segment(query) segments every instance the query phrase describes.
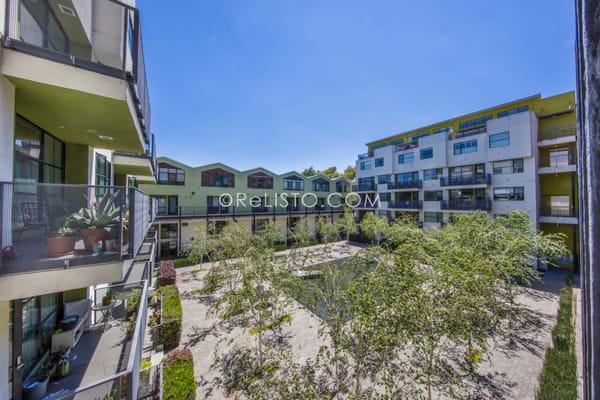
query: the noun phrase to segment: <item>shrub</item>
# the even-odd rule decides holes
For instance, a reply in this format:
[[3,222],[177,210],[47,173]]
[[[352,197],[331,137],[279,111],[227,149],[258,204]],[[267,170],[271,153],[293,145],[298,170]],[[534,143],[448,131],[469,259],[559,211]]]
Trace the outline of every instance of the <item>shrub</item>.
[[173,261],[161,261],[159,268],[158,279],[158,285],[161,286],[174,285],[176,281],[176,273]]
[[174,260],[174,267],[175,269],[185,267],[194,265],[195,263],[190,260],[189,258],[185,257],[177,259]]
[[577,363],[575,351],[575,333],[572,321],[573,293],[572,288],[569,284],[566,288],[561,291],[556,325],[552,331],[552,347],[547,350],[545,357],[544,364],[539,383],[539,387],[536,398],[539,400],[576,400],[578,395],[577,380]]
[[163,396],[164,400],[192,400],[195,398],[196,384],[193,366],[193,358],[190,349],[176,350],[168,354],[164,362],[163,375]]
[[160,338],[160,341],[166,351],[168,351],[178,347],[181,333],[182,315],[182,307],[177,288],[173,285],[165,286],[160,289],[162,296],[162,326]]

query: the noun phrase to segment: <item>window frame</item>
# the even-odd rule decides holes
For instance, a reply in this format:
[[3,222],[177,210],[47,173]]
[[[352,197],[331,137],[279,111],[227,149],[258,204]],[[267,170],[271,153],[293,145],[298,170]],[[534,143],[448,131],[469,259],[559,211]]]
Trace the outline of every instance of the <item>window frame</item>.
[[[524,186],[515,186],[513,187],[497,187],[493,189],[493,201],[524,201]],[[500,197],[496,192],[500,190],[504,190],[508,191],[506,197]]]
[[414,152],[410,151],[412,152],[409,152],[398,154],[397,158],[398,164],[403,164],[414,163]]
[[[453,154],[456,155],[461,155],[475,153],[478,151],[478,143],[477,139],[473,139],[464,141],[454,143],[453,150]],[[468,149],[472,149],[474,150],[465,151]]]
[[[510,131],[504,131],[498,133],[489,135],[488,140],[488,144],[489,148],[497,148],[506,147],[510,146]],[[500,136],[505,136],[506,137],[502,137]]]

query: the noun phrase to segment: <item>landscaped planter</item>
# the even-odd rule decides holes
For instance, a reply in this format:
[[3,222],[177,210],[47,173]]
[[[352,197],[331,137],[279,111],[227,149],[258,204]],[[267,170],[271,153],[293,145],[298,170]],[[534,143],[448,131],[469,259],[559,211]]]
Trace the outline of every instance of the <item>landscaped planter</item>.
[[69,253],[73,251],[75,243],[74,236],[55,236],[47,238],[48,256],[53,257],[57,257],[62,256]]
[[81,228],[80,232],[83,238],[85,250],[88,251],[93,251],[94,247],[97,243],[105,238],[106,233],[105,229],[101,228],[97,228],[93,229]]

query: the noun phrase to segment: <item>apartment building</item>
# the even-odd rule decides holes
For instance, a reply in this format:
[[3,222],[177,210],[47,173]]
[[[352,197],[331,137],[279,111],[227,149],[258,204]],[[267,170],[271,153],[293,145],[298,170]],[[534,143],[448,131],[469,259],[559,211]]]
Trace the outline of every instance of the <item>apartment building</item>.
[[[133,1],[91,0],[1,0],[0,8],[0,238],[2,253],[0,268],[0,399],[50,399],[137,398],[139,364],[144,340],[148,267],[152,266],[155,250],[147,237],[154,215],[151,198],[133,186],[138,182],[155,182],[156,165],[139,14]],[[95,323],[116,319],[129,310],[135,299],[139,304],[135,310],[136,318],[127,325],[99,326]],[[56,380],[57,361],[62,357],[70,361],[70,373]]]
[[368,152],[358,156],[356,163],[357,175],[357,190],[366,201],[358,211],[361,215],[368,211],[375,211],[380,215],[393,219],[400,215],[411,215],[426,227],[438,226],[449,222],[453,214],[480,210],[496,215],[506,214],[513,210],[525,210],[539,229],[545,232],[559,232],[566,235],[568,247],[574,256],[560,261],[571,268],[576,264],[578,247],[577,209],[576,138],[575,92],[569,92],[544,98],[539,94],[495,106],[367,143]]
[[[283,232],[289,232],[299,221],[305,221],[314,232],[319,218],[328,223],[337,221],[343,212],[343,208],[337,206],[352,189],[352,182],[344,178],[330,179],[322,175],[307,177],[295,171],[277,174],[263,168],[240,171],[220,163],[192,167],[165,157],[159,157],[157,184],[142,183],[138,186],[157,200],[157,220],[161,257],[174,257],[200,234],[209,234],[219,230],[229,221],[235,220],[247,226],[248,230],[254,233],[260,230],[262,225],[271,220],[279,224]],[[218,198],[224,194],[230,196],[235,201],[227,207]],[[284,192],[287,197],[287,204],[282,200]],[[257,200],[251,204],[253,196]]]

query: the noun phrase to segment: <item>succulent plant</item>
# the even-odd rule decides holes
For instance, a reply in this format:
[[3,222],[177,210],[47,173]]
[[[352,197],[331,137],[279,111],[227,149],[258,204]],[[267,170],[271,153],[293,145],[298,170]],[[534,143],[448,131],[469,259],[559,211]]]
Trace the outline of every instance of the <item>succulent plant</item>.
[[71,215],[72,222],[70,226],[76,226],[80,228],[95,229],[105,228],[120,222],[121,210],[119,205],[118,198],[120,195],[120,191],[116,191],[112,194],[107,191],[97,202],[92,204],[90,208],[82,208],[77,212]]

